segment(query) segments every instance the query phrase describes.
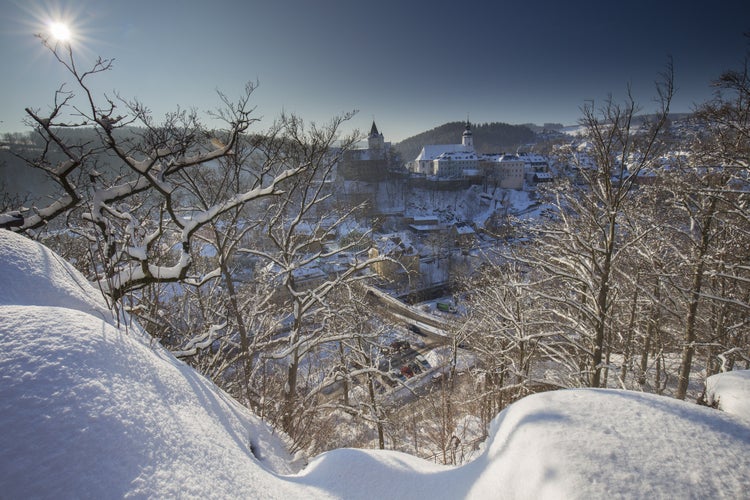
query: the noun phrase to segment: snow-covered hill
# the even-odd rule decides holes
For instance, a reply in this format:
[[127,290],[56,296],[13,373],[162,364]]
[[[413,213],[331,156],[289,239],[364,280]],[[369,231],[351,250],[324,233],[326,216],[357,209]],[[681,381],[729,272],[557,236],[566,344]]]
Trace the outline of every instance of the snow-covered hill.
[[[315,458],[303,471],[295,473],[281,440],[266,424],[148,338],[137,326],[120,323],[108,312],[105,302],[80,274],[47,248],[8,232],[0,233],[0,498],[81,498],[162,497],[259,498],[547,498],[636,497],[746,497],[750,487],[750,415],[735,415],[657,396],[623,391],[573,390],[535,395],[515,404],[495,418],[484,450],[477,460],[459,468],[442,467],[399,452],[366,450],[334,450]],[[748,383],[747,377],[735,377],[723,391]]]
[[0,231],[0,378],[0,498],[115,498],[131,495],[153,497],[233,497],[254,497],[260,485],[275,495],[298,494],[298,488],[269,472],[292,473],[283,444],[267,425],[146,336],[134,325],[118,324],[100,294],[75,269],[45,247],[6,231]]

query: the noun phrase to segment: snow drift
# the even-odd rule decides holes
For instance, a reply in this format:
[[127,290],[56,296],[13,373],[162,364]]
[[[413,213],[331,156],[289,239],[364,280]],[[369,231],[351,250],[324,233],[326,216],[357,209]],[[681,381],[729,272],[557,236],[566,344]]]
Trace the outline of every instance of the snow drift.
[[0,231],[0,429],[0,495],[4,498],[83,498],[160,497],[264,498],[573,498],[615,496],[634,497],[744,497],[750,489],[750,422],[746,418],[663,397],[622,391],[594,390],[559,391],[525,398],[500,414],[493,423],[485,449],[478,459],[460,468],[442,467],[399,452],[344,449],[322,454],[296,475],[281,441],[268,426],[197,373],[173,357],[133,325],[118,324],[101,297],[72,267],[43,246],[6,231]]
[[0,429],[0,495],[4,498],[50,497],[116,498],[131,495],[150,497],[201,496],[258,496],[259,486],[271,487],[278,497],[293,488],[266,470],[261,464],[280,472],[291,472],[283,445],[270,428],[205,379],[149,339],[135,326],[118,325],[101,295],[77,271],[45,247],[3,230],[0,234],[0,273],[3,283],[0,293]]
[[708,378],[706,382],[706,399],[708,404],[715,405],[719,409],[750,420],[750,370],[741,370],[717,374]]

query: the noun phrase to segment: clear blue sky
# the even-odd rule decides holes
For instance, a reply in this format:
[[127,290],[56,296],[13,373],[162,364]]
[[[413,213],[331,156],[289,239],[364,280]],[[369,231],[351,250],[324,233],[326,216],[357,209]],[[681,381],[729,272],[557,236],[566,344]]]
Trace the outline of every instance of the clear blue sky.
[[373,117],[387,140],[394,142],[449,121],[469,119],[474,122],[502,121],[510,123],[577,122],[581,105],[588,99],[601,100],[610,93],[621,99],[628,83],[647,110],[653,93],[653,83],[671,54],[674,60],[677,89],[673,111],[686,111],[711,96],[710,82],[723,70],[740,66],[748,44],[742,33],[750,30],[750,1],[571,1],[315,0],[180,1],[102,0],[54,1],[0,0],[0,56],[3,66],[0,90],[0,131],[21,130],[24,106],[46,108],[65,76],[34,36],[52,18],[63,16],[77,36],[74,45],[83,65],[97,55],[115,58],[114,70],[94,81],[95,90],[140,99],[159,117],[178,105],[203,111],[217,107],[216,88],[231,97],[239,94],[248,80],[260,82],[253,99],[266,127],[284,109],[311,121],[324,121],[344,111],[359,110],[350,127],[368,131]]

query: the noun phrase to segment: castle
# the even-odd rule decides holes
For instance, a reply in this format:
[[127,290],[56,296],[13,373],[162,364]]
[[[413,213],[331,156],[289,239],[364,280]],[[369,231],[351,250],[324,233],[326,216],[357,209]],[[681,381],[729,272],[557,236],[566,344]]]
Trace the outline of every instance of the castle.
[[467,120],[460,144],[428,145],[423,147],[417,158],[407,164],[407,168],[412,175],[420,176],[433,181],[451,181],[486,182],[492,185],[506,189],[524,189],[524,174],[525,162],[516,155],[498,154],[478,154],[474,147],[473,135],[470,124]]
[[478,169],[478,158],[474,146],[470,123],[467,121],[462,137],[461,144],[425,145],[417,158],[407,164],[407,169],[414,174],[446,179],[464,179],[464,169]]
[[398,166],[397,159],[392,153],[390,142],[385,142],[383,134],[379,132],[374,120],[367,141],[367,148],[352,149],[346,152],[338,168],[338,173],[344,180],[370,182],[380,182],[393,176],[394,172]]

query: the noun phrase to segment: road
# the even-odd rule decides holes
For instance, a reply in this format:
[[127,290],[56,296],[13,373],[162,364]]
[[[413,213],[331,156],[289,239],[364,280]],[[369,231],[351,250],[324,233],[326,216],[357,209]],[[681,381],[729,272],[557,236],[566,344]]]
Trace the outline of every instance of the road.
[[450,329],[450,320],[440,318],[431,314],[427,314],[412,306],[408,305],[372,286],[366,286],[367,295],[372,305],[381,309],[385,315],[386,314],[397,321],[402,323],[410,330],[425,338],[425,344],[433,347],[448,344],[450,340],[446,332]]
[[[365,286],[369,303],[380,310],[383,315],[403,325],[408,329],[422,337],[425,346],[416,349],[411,347],[403,352],[396,353],[391,359],[391,368],[399,369],[401,365],[413,362],[416,354],[424,354],[437,347],[446,345],[450,343],[450,339],[446,333],[450,326],[450,320],[427,314],[414,307],[408,305],[380,290],[371,286]],[[440,367],[430,367],[414,377],[407,386],[397,385],[391,392],[390,398],[397,400],[411,400],[415,394],[420,394],[430,390],[432,382],[432,374],[441,371]],[[343,384],[340,380],[330,383],[322,392],[325,397],[330,400],[339,398],[343,389]]]

